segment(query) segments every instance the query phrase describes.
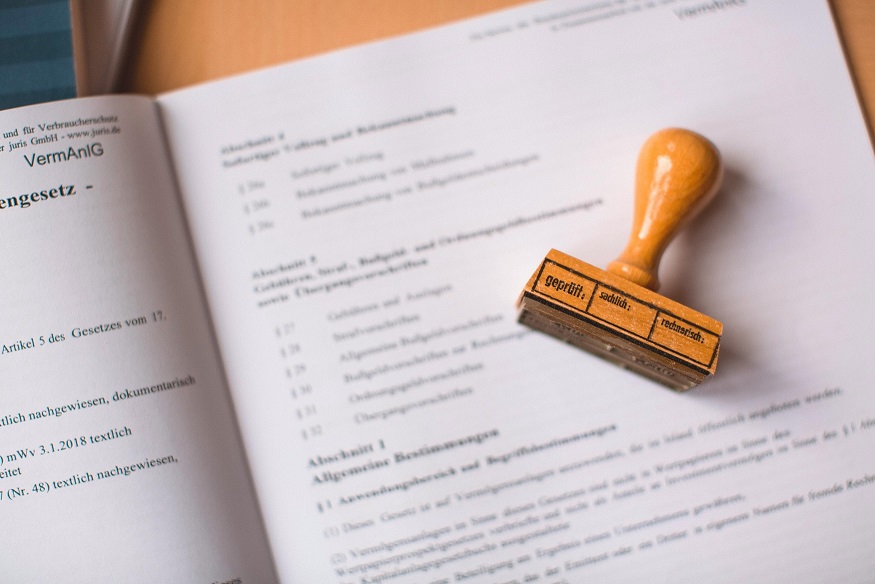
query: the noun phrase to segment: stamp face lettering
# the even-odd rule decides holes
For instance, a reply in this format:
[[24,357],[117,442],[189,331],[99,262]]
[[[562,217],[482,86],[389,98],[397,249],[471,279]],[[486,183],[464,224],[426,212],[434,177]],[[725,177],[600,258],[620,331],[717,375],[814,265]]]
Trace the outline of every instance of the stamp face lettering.
[[656,324],[650,337],[650,341],[682,354],[699,363],[707,366],[712,360],[719,338],[715,335],[682,320],[666,314],[660,314],[657,318]]
[[558,302],[580,311],[585,311],[595,289],[595,283],[591,280],[564,267],[551,262],[545,262],[541,274],[535,284],[534,291],[544,295]]
[[656,294],[642,288],[626,286],[622,289],[610,281],[611,276],[599,269],[582,263],[574,265],[574,269],[547,258],[543,263],[531,286],[530,291],[561,307],[579,319],[610,328],[619,334],[642,346],[649,346],[668,355],[680,357],[700,367],[710,368],[716,355],[720,336],[709,330],[706,320],[698,324],[676,314],[668,307],[656,304],[650,297]]
[[656,310],[628,296],[599,284],[588,312],[592,315],[641,337],[647,338],[657,314]]

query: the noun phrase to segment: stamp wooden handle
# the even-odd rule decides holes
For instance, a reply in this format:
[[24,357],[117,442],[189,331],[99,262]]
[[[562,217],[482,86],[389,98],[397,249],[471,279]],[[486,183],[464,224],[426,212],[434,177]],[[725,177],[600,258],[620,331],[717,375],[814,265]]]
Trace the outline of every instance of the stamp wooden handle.
[[659,262],[666,247],[682,225],[700,211],[715,194],[722,178],[723,170],[719,151],[709,140],[689,130],[670,128],[654,133],[644,144],[639,155],[636,174],[634,222],[630,238],[624,252],[608,266],[608,271],[655,292],[659,286],[657,275]]

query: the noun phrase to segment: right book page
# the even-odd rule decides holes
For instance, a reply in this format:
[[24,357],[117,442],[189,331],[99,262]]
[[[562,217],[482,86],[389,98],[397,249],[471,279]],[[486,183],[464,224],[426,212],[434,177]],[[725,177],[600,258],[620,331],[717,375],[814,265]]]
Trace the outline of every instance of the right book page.
[[[820,0],[628,1],[538,4],[162,96],[159,100],[249,461],[281,579],[285,582],[373,582],[612,581],[735,582],[866,581],[874,571],[875,413],[871,368],[875,313],[871,304],[875,171],[872,150],[826,2]],[[632,221],[634,169],[639,147],[650,133],[674,125],[703,133],[721,149],[726,168],[725,184],[713,202],[669,247],[660,274],[663,295],[724,322],[717,375],[690,394],[671,391],[518,324],[513,303],[551,247],[603,268],[623,250]]]

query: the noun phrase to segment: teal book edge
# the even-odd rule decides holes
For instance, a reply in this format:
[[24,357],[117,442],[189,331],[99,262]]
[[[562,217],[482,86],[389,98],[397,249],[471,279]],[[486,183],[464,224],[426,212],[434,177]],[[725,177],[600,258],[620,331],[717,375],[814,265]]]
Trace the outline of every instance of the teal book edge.
[[0,4],[0,110],[37,103],[76,97],[76,84],[69,0],[3,0]]

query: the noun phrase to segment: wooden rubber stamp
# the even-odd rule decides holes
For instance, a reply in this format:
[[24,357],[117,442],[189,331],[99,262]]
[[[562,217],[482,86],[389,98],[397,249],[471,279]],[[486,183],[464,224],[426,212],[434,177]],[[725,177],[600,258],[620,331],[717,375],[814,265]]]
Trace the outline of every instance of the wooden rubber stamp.
[[651,136],[642,147],[637,164],[633,229],[625,251],[604,271],[558,251],[552,249],[528,282],[518,301],[519,321],[527,326],[554,336],[679,391],[685,391],[697,385],[715,372],[722,330],[720,322],[658,294],[658,265],[665,248],[682,225],[693,217],[716,193],[722,177],[722,164],[717,147],[700,135],[684,129],[665,129]]

